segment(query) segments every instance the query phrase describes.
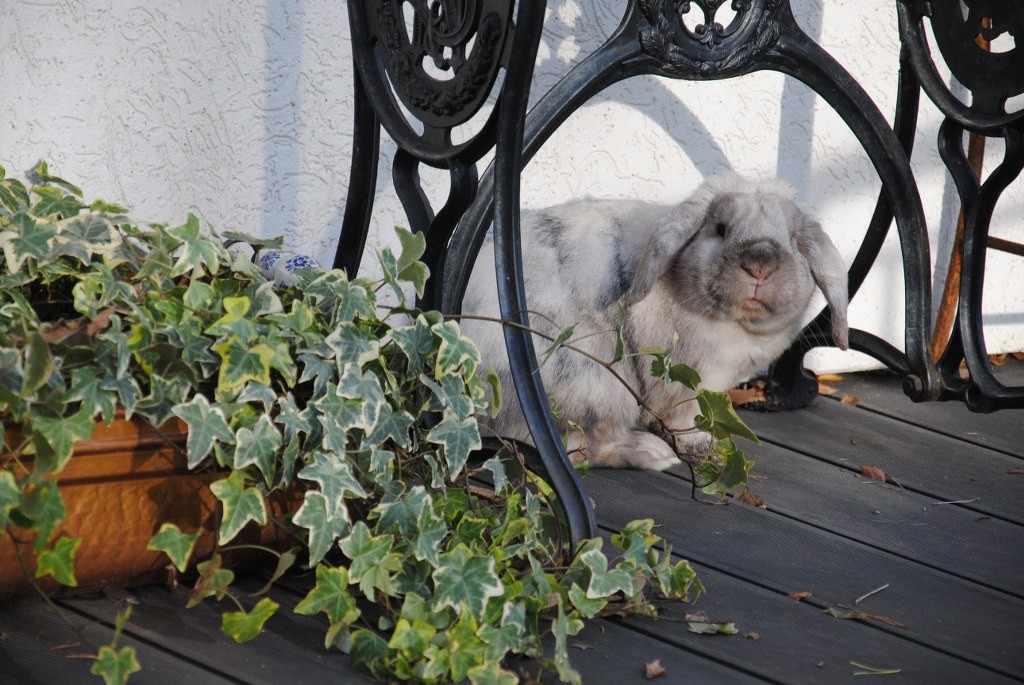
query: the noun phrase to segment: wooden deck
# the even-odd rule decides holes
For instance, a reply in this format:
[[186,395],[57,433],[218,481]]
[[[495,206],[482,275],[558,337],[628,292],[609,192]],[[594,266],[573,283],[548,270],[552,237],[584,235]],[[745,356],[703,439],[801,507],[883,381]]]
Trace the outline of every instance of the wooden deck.
[[[848,378],[836,386],[860,399],[857,408],[823,396],[807,409],[782,414],[743,414],[764,444],[746,450],[756,462],[754,488],[767,504],[766,510],[739,503],[719,507],[691,501],[685,473],[594,471],[585,478],[603,528],[610,532],[634,518],[653,517],[675,551],[693,561],[708,592],[694,607],[669,606],[658,619],[608,619],[595,622],[571,641],[573,662],[586,683],[642,683],[645,663],[660,660],[664,683],[863,683],[862,666],[900,671],[876,677],[886,684],[1024,683],[1024,476],[1010,472],[1024,468],[1024,411],[976,415],[953,403],[915,405],[903,398],[893,377],[874,375]],[[207,603],[186,611],[183,591],[151,587],[57,601],[61,616],[37,599],[0,608],[0,684],[101,682],[88,674],[90,662],[76,657],[110,641],[114,614],[128,602],[134,611],[121,643],[135,645],[144,670],[131,678],[132,685],[199,683],[289,684],[374,682],[344,655],[320,649],[324,627],[319,619],[281,612],[258,639],[239,647],[220,636],[218,608]],[[688,632],[681,613],[701,609],[714,620],[734,621],[740,633],[732,636],[703,636]],[[882,587],[855,608],[885,619],[845,620],[826,613]],[[857,475],[864,463],[882,468],[895,482],[888,485]],[[1024,363],[1008,368],[1014,383],[1024,383]],[[792,592],[812,593],[800,602],[788,596]]]

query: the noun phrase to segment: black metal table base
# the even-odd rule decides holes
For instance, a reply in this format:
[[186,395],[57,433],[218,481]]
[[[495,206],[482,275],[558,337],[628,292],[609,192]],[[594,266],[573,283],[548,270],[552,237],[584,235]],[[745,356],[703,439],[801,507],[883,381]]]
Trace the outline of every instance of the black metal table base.
[[[492,221],[502,318],[514,324],[506,327],[506,343],[517,393],[531,429],[542,467],[559,497],[571,547],[597,532],[589,500],[565,453],[551,417],[529,334],[519,239],[519,176],[524,165],[575,110],[611,84],[643,73],[693,81],[729,78],[759,70],[774,70],[800,80],[820,96],[840,115],[869,156],[882,184],[877,204],[848,275],[851,300],[871,269],[894,219],[903,256],[906,320],[903,350],[861,330],[850,330],[851,347],[874,357],[904,376],[904,390],[915,401],[958,398],[977,411],[1024,406],[1024,388],[1005,388],[995,380],[988,362],[980,313],[988,226],[1001,193],[1024,167],[1021,138],[1024,116],[1005,113],[1006,98],[1024,92],[1024,47],[998,54],[981,51],[974,34],[1024,36],[1020,4],[975,0],[899,0],[897,9],[903,47],[897,107],[891,126],[863,89],[844,68],[800,29],[786,0],[732,0],[733,18],[724,26],[714,19],[726,0],[629,0],[616,32],[526,111],[546,2],[504,0],[348,2],[355,64],[355,137],[346,211],[335,264],[354,274],[358,269],[372,212],[382,126],[399,146],[390,169],[411,229],[425,234],[432,277],[423,305],[457,314],[474,261]],[[947,116],[938,144],[965,207],[964,266],[956,328],[943,357],[936,363],[930,354],[931,280],[928,235],[920,197],[909,163],[922,89]],[[774,409],[804,406],[817,392],[816,382],[802,366],[803,355],[812,347],[831,345],[827,309],[808,325],[799,342],[771,368],[767,404]],[[1005,161],[980,185],[967,166],[962,141],[965,130],[1004,139]],[[923,21],[930,21],[942,55],[975,98],[969,108],[955,100],[938,78],[923,36]],[[435,212],[419,185],[421,164],[449,171],[451,189],[444,205]],[[495,106],[476,136],[454,145],[451,131],[477,114],[496,84],[499,70],[505,71]],[[496,152],[492,166],[478,177],[478,161],[490,150]],[[449,75],[441,80],[424,68],[426,62]],[[970,378],[960,378],[960,362],[966,362]],[[402,108],[420,122],[412,127]]]

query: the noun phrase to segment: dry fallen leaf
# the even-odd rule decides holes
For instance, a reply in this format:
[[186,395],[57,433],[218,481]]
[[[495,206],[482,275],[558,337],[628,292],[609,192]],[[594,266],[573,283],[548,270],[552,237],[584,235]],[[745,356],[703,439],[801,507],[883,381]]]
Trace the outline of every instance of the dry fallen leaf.
[[644,674],[647,679],[652,679],[663,675],[668,671],[660,665],[660,659],[657,659],[644,665]]
[[859,401],[857,397],[851,394],[848,394],[840,399],[841,404],[852,406],[859,406]]
[[861,466],[861,473],[875,480],[886,482],[886,475],[883,469],[873,465],[866,464]]
[[818,388],[818,394],[825,396],[832,396],[838,393],[839,391],[838,389],[830,385],[823,383],[819,381]]
[[844,607],[838,608],[829,608],[824,610],[827,614],[840,619],[848,619],[865,621],[866,620],[875,620],[894,627],[903,628],[907,628],[906,624],[897,621],[880,615],[865,612]]
[[839,382],[843,380],[843,376],[838,374],[821,374],[816,377],[821,382]]
[[767,506],[763,499],[758,496],[750,487],[745,487],[735,495],[736,499],[750,505],[764,509],[767,509]]
[[755,386],[743,388],[733,388],[728,391],[731,401],[734,406],[739,406],[756,403],[763,402],[765,397],[763,389]]
[[812,593],[808,591],[796,591],[788,593],[789,597],[797,601],[800,601],[807,598],[812,596]]
[[736,634],[738,630],[733,622],[717,622],[711,621],[703,611],[698,611],[691,613],[685,613],[684,619],[690,632],[701,634],[722,634],[731,635]]

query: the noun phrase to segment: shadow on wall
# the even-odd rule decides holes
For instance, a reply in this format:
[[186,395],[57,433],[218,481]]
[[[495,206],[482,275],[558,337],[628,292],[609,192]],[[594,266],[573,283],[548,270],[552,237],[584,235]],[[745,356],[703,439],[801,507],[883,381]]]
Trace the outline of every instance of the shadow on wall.
[[265,65],[264,70],[264,184],[261,234],[267,236],[280,235],[287,227],[296,226],[299,219],[299,182],[301,170],[302,144],[300,134],[300,80],[303,67],[303,46],[305,23],[305,8],[302,0],[268,0],[264,22]]
[[[782,94],[776,175],[798,188],[810,187],[811,165],[814,131],[814,112],[815,94],[796,79],[786,77]],[[674,101],[673,122],[658,121],[703,176],[733,170],[733,165],[704,123],[671,89],[663,77],[648,80],[656,91],[650,99],[654,102]],[[622,14],[617,3],[597,3],[577,12],[578,3],[561,0],[547,3],[550,15],[545,27],[545,40],[552,55],[558,55],[558,45],[550,45],[560,38],[583,35],[582,26],[587,21],[598,25],[586,27],[588,31],[599,38],[593,45],[583,45],[578,53],[584,57],[599,46],[615,29]],[[820,40],[823,14],[821,4],[815,0],[795,0],[792,5],[801,27],[813,40]],[[566,65],[561,73],[566,73],[581,60],[552,56]],[[535,97],[555,84],[537,79]],[[650,115],[649,108],[631,104],[643,113]],[[544,72],[544,63],[538,63],[537,72]],[[560,26],[566,27],[562,35],[557,31]]]

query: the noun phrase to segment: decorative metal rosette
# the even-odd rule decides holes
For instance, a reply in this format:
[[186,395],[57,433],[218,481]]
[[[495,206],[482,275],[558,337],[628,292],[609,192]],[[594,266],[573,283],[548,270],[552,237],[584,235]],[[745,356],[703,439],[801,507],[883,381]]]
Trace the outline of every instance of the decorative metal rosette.
[[[439,160],[454,157],[474,143],[473,139],[453,146],[450,134],[451,129],[469,121],[485,103],[495,84],[504,59],[512,27],[513,0],[384,0],[375,3],[363,2],[350,4],[350,15],[355,29],[352,34],[364,37],[353,46],[358,72],[369,97],[386,130],[403,147],[428,160]],[[396,106],[396,101],[425,126],[422,132],[417,131]]]
[[[641,30],[639,38],[642,52],[662,62],[665,74],[681,78],[696,79],[726,78],[747,72],[760,56],[775,44],[781,32],[778,16],[783,0],[639,0],[640,10],[648,25]],[[726,20],[723,8],[727,2],[732,12]]]

